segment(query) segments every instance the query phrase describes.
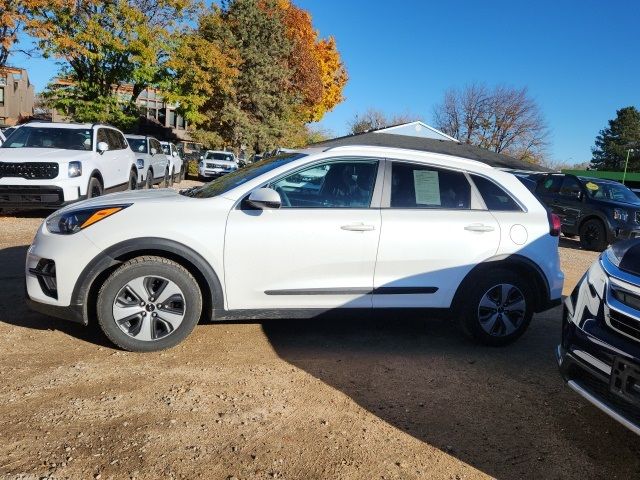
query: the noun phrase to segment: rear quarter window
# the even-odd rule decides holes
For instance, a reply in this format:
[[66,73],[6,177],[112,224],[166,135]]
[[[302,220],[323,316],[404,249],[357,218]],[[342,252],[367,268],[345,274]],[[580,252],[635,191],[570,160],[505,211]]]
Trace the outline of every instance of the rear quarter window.
[[471,175],[473,181],[481,195],[487,207],[487,209],[495,211],[523,211],[520,207],[510,195],[506,191],[489,179],[475,175]]

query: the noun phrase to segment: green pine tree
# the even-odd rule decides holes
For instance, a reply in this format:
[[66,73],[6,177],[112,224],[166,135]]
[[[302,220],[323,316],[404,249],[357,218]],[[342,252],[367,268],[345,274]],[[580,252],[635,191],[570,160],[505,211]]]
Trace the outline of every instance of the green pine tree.
[[608,121],[608,126],[600,131],[595,141],[595,146],[592,150],[591,168],[598,170],[617,171],[624,170],[627,154],[630,149],[635,150],[629,156],[628,171],[640,171],[640,112],[635,107],[631,106],[620,109],[616,113],[616,118]]

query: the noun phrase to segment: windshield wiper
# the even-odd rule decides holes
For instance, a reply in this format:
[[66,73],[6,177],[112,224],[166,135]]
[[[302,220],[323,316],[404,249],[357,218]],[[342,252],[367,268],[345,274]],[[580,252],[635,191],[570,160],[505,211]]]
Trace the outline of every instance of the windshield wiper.
[[191,197],[195,197],[198,192],[202,187],[198,186],[194,186],[179,191],[178,193],[184,196]]

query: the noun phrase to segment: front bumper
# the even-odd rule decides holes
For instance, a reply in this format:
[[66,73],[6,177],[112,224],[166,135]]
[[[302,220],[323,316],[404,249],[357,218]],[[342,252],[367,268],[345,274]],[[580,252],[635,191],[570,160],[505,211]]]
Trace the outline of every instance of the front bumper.
[[0,208],[37,209],[57,209],[74,202],[85,199],[87,197],[80,194],[79,188],[66,189],[58,186],[5,185],[0,185]]
[[201,177],[208,178],[215,178],[232,172],[235,170],[228,170],[220,168],[216,168],[212,169],[199,169],[199,174]]
[[558,347],[556,353],[558,363],[562,376],[570,388],[608,415],[640,436],[640,342],[612,328],[609,320],[610,310],[608,296],[609,286],[605,283],[598,285],[601,269],[595,264],[578,284],[572,295],[566,298],[563,310],[562,333],[562,343]]

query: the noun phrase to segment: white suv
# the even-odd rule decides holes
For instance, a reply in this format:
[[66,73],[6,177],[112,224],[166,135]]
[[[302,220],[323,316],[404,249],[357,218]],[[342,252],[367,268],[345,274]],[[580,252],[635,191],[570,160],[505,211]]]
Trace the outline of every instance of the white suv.
[[519,338],[535,313],[560,304],[563,279],[558,256],[559,223],[514,176],[478,162],[450,156],[390,148],[351,146],[281,155],[251,165],[205,185],[181,191],[161,190],[121,194],[68,207],[46,219],[35,238],[26,260],[26,286],[31,309],[81,323],[97,322],[112,341],[127,350],[150,351],[174,346],[189,334],[200,318],[210,320],[316,317],[322,314],[395,309],[450,313],[470,336],[487,344],[504,344]]
[[131,149],[135,154],[139,180],[141,186],[148,188],[152,188],[154,184],[162,183],[163,187],[168,187],[170,183],[170,178],[169,161],[163,150],[159,141],[153,137],[144,135],[125,135]]
[[0,208],[57,208],[68,203],[101,195],[104,193],[136,188],[138,179],[135,159],[122,133],[109,125],[62,123],[50,123],[32,122],[15,129],[0,149]]
[[169,161],[170,169],[170,182],[172,185],[174,181],[183,181],[186,177],[186,170],[185,165],[179,153],[175,144],[164,141],[160,142],[163,152]]
[[232,172],[238,169],[238,165],[235,156],[233,152],[208,150],[198,165],[199,169],[199,177],[203,180],[214,177],[218,177]]

